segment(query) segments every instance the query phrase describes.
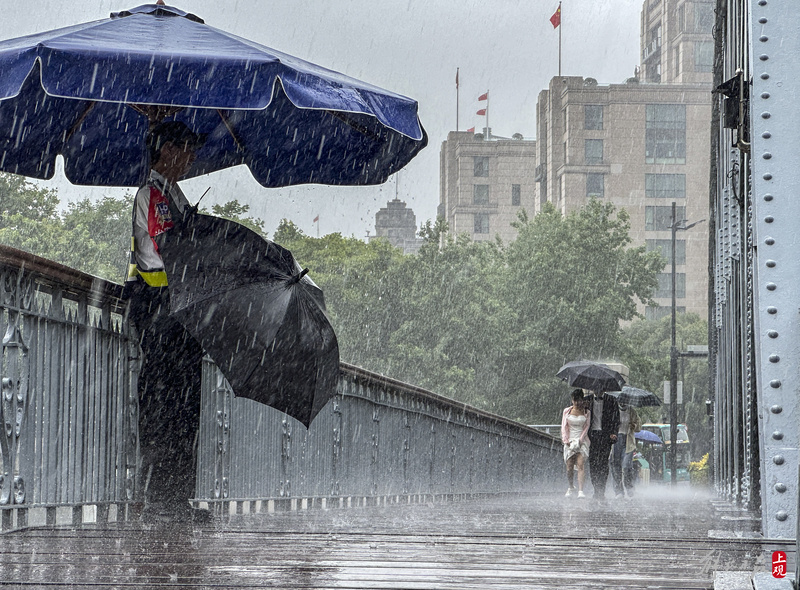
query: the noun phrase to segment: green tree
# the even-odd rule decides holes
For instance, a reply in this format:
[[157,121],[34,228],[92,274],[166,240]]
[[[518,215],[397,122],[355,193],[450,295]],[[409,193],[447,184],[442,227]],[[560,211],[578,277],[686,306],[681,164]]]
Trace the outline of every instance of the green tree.
[[[217,204],[213,205],[211,211],[214,216],[220,217],[234,221],[247,227],[266,237],[264,230],[265,222],[261,219],[246,215],[249,211],[249,205],[245,204],[241,204],[235,199],[221,205]],[[205,214],[208,210],[200,210]]]
[[[662,398],[663,382],[670,378],[671,317],[667,317],[657,320],[638,320],[625,328],[624,333],[630,345],[629,362],[631,383],[654,392]],[[683,406],[679,408],[679,420],[686,423],[690,438],[693,461],[711,450],[713,433],[706,414],[705,402],[708,397],[708,366],[706,358],[681,358],[678,362],[678,380],[683,382]],[[676,317],[676,345],[679,351],[685,351],[688,345],[707,345],[707,321],[694,314],[679,313]],[[647,422],[669,422],[669,406],[665,405],[659,408],[644,408],[641,413]]]
[[504,298],[511,303],[516,315],[507,365],[513,367],[504,396],[505,413],[535,422],[552,422],[567,402],[567,387],[560,396],[553,376],[564,362],[577,359],[601,359],[624,358],[629,350],[619,324],[637,318],[636,303],[653,304],[652,295],[657,285],[657,275],[665,263],[657,252],[648,253],[644,246],[631,247],[629,216],[625,210],[616,211],[613,205],[592,199],[580,210],[564,216],[547,202],[540,214],[531,219],[522,213],[516,226],[519,232],[517,239],[507,249],[508,269],[504,276]]

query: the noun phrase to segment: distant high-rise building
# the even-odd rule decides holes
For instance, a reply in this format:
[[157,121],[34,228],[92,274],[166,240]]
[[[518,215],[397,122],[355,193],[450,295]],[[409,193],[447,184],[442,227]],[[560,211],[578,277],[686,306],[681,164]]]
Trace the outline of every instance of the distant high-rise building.
[[[684,0],[644,0],[641,19],[641,60],[633,76],[623,83],[604,85],[591,78],[565,76],[552,78],[548,88],[539,94],[536,109],[536,141],[500,140],[451,131],[441,150],[439,215],[445,217],[454,233],[469,233],[473,239],[493,239],[496,234],[509,242],[516,234],[510,225],[521,207],[533,216],[548,201],[564,214],[580,209],[593,196],[629,212],[633,244],[660,251],[669,262],[671,256],[671,203],[675,201],[679,220],[698,221],[708,218],[708,202],[713,41],[713,3]],[[707,315],[708,224],[702,224],[676,234],[676,296],[678,309]],[[653,319],[670,313],[671,304],[671,264],[661,272],[655,298],[660,306],[639,310]]]
[[395,198],[377,212],[375,225],[376,235],[369,239],[385,238],[394,246],[402,249],[405,254],[415,253],[424,241],[417,237],[416,217],[412,209],[407,208],[406,203]]
[[534,215],[536,205],[534,174],[537,142],[523,139],[518,133],[513,139],[493,137],[490,132],[486,135],[469,132],[450,132],[442,145],[440,156],[440,202],[437,214],[448,222],[450,232],[455,235],[466,233],[474,240],[492,240],[498,235],[506,244],[515,238],[517,232],[510,224],[515,221],[520,210],[524,208],[529,214]]

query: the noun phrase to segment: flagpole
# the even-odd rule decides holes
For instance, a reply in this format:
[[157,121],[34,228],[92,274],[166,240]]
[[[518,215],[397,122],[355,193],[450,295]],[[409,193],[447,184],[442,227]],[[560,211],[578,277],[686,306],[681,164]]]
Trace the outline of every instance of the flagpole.
[[486,113],[485,116],[486,125],[485,140],[489,140],[490,136],[489,125],[489,98],[488,93],[489,95],[488,89],[487,91]]
[[459,132],[459,69],[461,68],[457,68],[456,81],[456,131]]
[[562,35],[563,21],[562,4],[560,0],[558,9],[559,13],[559,45],[558,49],[559,53],[558,60],[558,76],[561,77],[562,48]]

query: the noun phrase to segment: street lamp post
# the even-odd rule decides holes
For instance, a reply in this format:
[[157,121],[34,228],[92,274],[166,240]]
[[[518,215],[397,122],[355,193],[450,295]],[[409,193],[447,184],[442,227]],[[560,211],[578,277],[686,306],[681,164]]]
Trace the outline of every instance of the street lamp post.
[[671,483],[673,487],[677,486],[677,415],[678,411],[677,404],[677,363],[679,355],[676,344],[676,281],[677,276],[676,269],[676,237],[677,231],[685,231],[704,221],[702,220],[687,225],[687,219],[677,220],[676,204],[673,200],[672,206],[671,241],[671,336],[670,359],[670,447]]

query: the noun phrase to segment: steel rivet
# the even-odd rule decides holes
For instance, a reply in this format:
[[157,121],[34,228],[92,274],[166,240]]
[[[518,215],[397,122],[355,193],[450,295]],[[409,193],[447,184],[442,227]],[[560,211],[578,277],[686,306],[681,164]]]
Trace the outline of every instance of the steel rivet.
[[[766,131],[762,133],[762,138],[767,139],[771,138],[771,132]],[[768,93],[764,93],[767,94],[768,96]]]
[[777,512],[775,516],[778,521],[786,521],[788,518],[788,513],[782,510]]
[[768,160],[772,158],[772,154],[770,152],[766,152],[762,155],[763,159]]
[[782,411],[782,407],[779,405],[773,405],[772,407],[771,405],[770,411],[774,414],[780,414]]
[[769,358],[769,361],[773,363],[777,363],[781,360],[780,359],[779,355],[775,354],[771,354]]
[[772,438],[775,440],[781,440],[784,438],[784,434],[780,431],[774,431],[772,435]]
[[771,387],[776,389],[781,387],[781,381],[776,379],[770,381],[770,385]]
[[763,35],[759,37],[759,40],[762,42],[766,42],[768,41],[768,37],[764,35]]
[[764,72],[766,73],[762,73],[760,76],[762,80],[766,80],[770,77],[768,73]]
[[765,244],[768,245],[774,245],[775,241],[774,238],[769,237],[765,239]]
[[763,196],[764,200],[768,202],[772,201],[774,197],[770,194],[767,194]]
[[766,6],[767,4],[767,0],[759,0],[758,5],[761,6]]
[[769,119],[771,116],[770,112],[763,112],[761,115],[762,118],[765,119]]
[[771,223],[774,221],[774,217],[772,216],[766,216],[764,219],[765,222],[767,223]]
[[785,460],[783,456],[781,455],[776,455],[773,457],[773,461],[776,465],[780,465],[784,464]]
[[773,268],[776,266],[776,262],[773,260],[767,260],[766,262],[766,266],[769,268]]
[[762,178],[767,181],[772,179],[772,174],[770,173],[765,173]]
[[773,330],[771,330],[767,333],[769,337],[774,339],[778,338],[779,335],[777,331]]
[[768,92],[764,92],[761,94],[761,98],[764,99],[768,99],[770,98],[770,94]]
[[772,315],[777,314],[777,310],[778,311],[776,307],[771,306],[767,308],[767,313]]
[[774,488],[777,492],[782,493],[786,492],[787,488],[785,484],[781,483],[776,483],[774,487]]
[[766,61],[769,59],[768,55],[764,54],[763,54],[759,56],[759,59],[762,61]]
[[766,284],[766,289],[770,291],[773,291],[777,289],[777,285],[774,283],[770,282]]

